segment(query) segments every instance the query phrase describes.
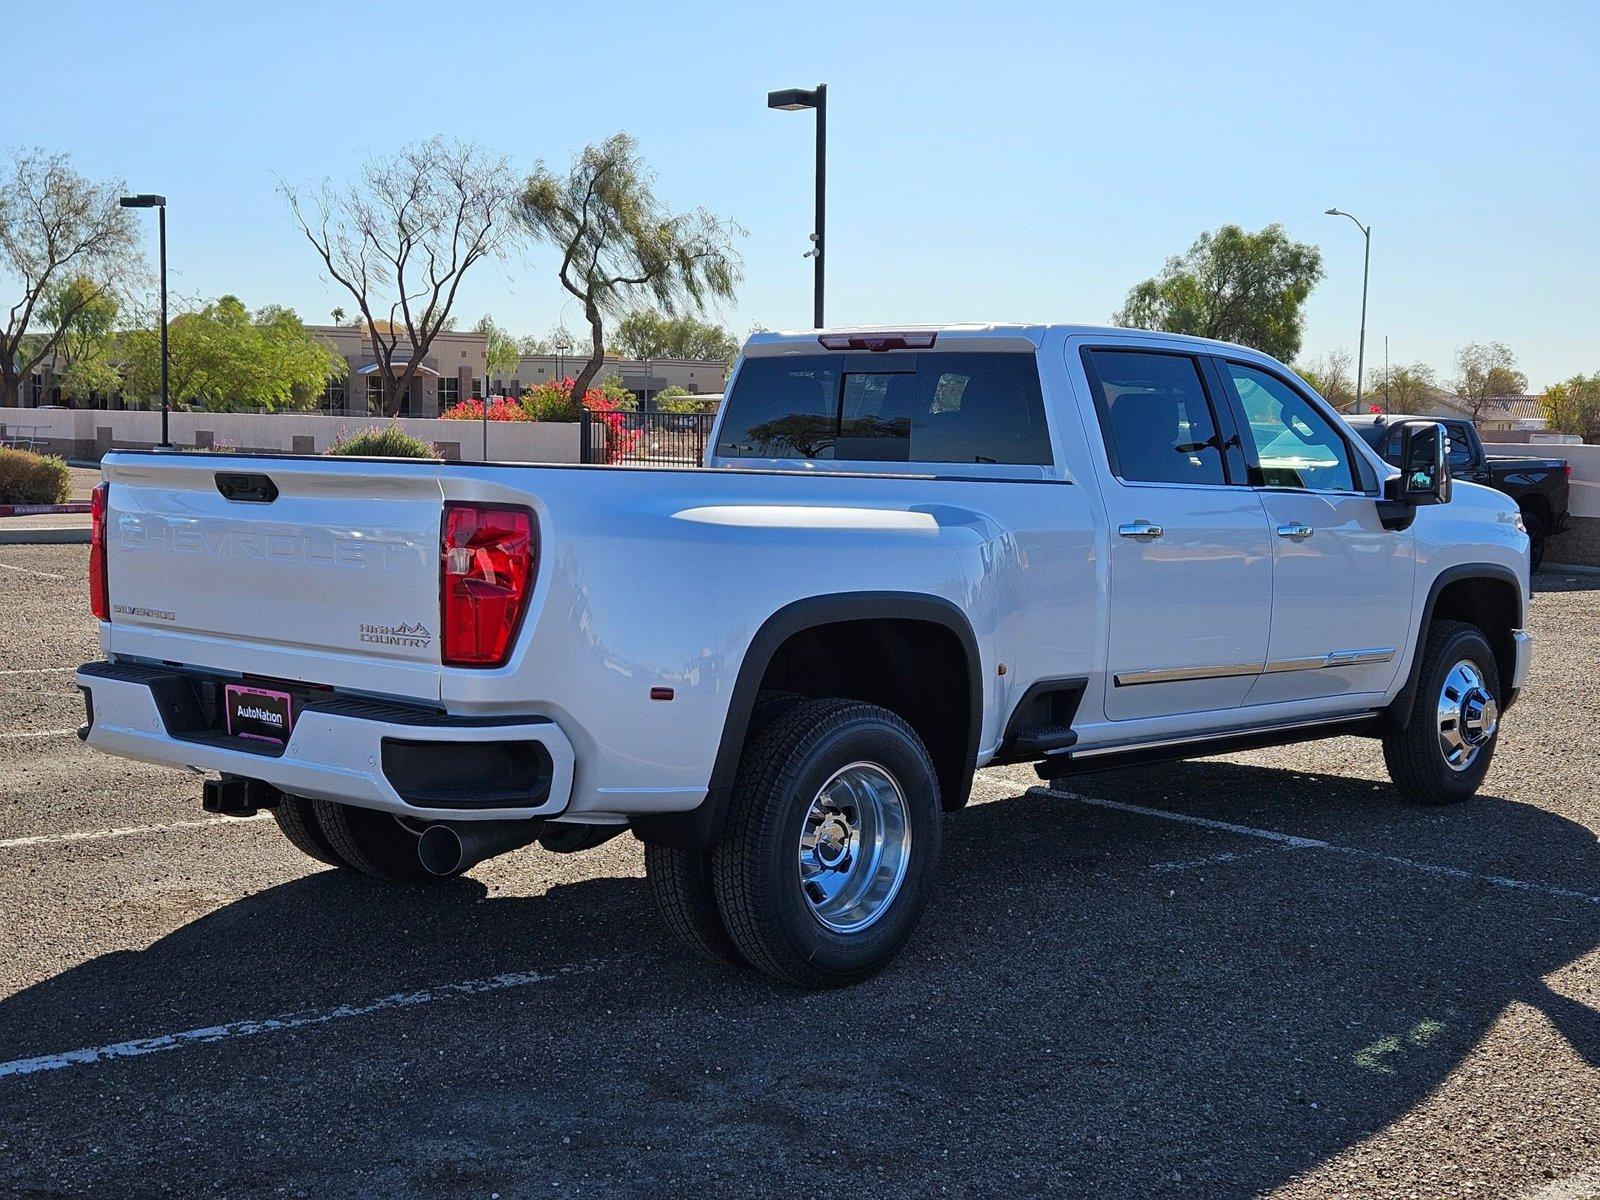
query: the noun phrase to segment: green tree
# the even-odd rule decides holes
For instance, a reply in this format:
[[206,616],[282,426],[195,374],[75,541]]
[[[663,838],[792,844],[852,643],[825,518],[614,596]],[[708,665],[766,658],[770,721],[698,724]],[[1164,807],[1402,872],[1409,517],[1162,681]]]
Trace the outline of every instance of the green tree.
[[1457,375],[1450,385],[1464,408],[1476,422],[1490,400],[1497,397],[1523,395],[1528,387],[1527,376],[1517,369],[1515,356],[1505,343],[1487,343],[1471,343],[1459,350],[1456,357]]
[[638,359],[704,359],[727,360],[738,354],[739,344],[732,332],[718,325],[701,321],[689,315],[671,316],[651,309],[639,308],[624,314],[618,322],[613,339],[615,347],[626,356]]
[[[236,296],[226,295],[196,311],[178,315],[169,324],[170,393],[174,403],[216,411],[309,409],[315,404],[330,379],[345,372],[345,361],[326,343],[309,332],[291,309],[268,305],[252,314]],[[160,355],[158,330],[146,328],[130,331],[123,339],[125,390],[141,398],[159,390]]]
[[1323,274],[1321,254],[1315,246],[1290,240],[1281,225],[1273,224],[1253,234],[1231,224],[1201,235],[1184,255],[1168,258],[1160,275],[1139,283],[1129,291],[1123,307],[1111,319],[1119,325],[1215,338],[1247,345],[1287,362],[1299,352],[1303,333],[1305,301]]
[[113,363],[114,331],[119,309],[116,297],[94,280],[81,276],[75,276],[52,289],[41,309],[44,325],[62,330],[54,350],[56,373],[63,391],[70,399],[87,400],[97,394],[108,395],[121,389],[121,375]]
[[523,350],[521,342],[508,331],[496,324],[490,315],[486,314],[472,328],[485,337],[486,363],[491,377],[510,378],[516,371]]
[[135,229],[128,212],[119,206],[120,181],[97,185],[74,172],[66,155],[31,150],[14,152],[9,166],[0,177],[0,279],[7,295],[14,298],[0,323],[0,403],[15,404],[19,386],[53,353],[84,307],[93,304],[136,268]]
[[575,380],[575,392],[581,395],[602,368],[605,350],[605,319],[621,312],[642,295],[671,316],[684,309],[699,313],[709,302],[731,299],[740,277],[740,263],[731,245],[738,228],[703,209],[673,214],[653,194],[653,177],[638,154],[635,139],[619,132],[597,145],[586,146],[564,174],[550,170],[541,160],[525,183],[520,204],[522,221],[534,238],[550,243],[561,256],[558,273],[562,287],[581,304],[591,339],[588,358]]
[[1578,436],[1589,442],[1600,440],[1600,371],[1590,376],[1579,374],[1565,381],[1551,385],[1540,399],[1541,410],[1551,431]]
[[434,138],[385,159],[370,160],[357,181],[339,190],[326,181],[317,193],[307,198],[285,184],[281,189],[300,228],[321,259],[325,272],[352,296],[365,326],[378,364],[384,413],[397,414],[437,335],[453,326],[452,309],[464,276],[481,260],[502,254],[510,232],[511,190],[502,182],[510,175],[506,160],[491,158],[475,145]]
[[685,388],[678,385],[672,385],[657,393],[652,402],[655,411],[674,413],[695,413],[703,410],[700,402],[689,398],[692,394]]

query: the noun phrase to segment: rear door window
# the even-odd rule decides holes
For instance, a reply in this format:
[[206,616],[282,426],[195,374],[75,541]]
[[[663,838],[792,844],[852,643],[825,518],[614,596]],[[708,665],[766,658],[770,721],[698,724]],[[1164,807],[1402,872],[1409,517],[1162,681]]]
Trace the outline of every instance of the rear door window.
[[1223,461],[1224,448],[1196,359],[1188,355],[1148,351],[1088,350],[1084,355],[1112,471],[1124,481],[1197,485],[1226,485]]
[[1053,462],[1035,358],[1031,352],[834,353],[748,358],[741,366],[728,399],[716,449],[718,457],[897,462],[1049,465]]

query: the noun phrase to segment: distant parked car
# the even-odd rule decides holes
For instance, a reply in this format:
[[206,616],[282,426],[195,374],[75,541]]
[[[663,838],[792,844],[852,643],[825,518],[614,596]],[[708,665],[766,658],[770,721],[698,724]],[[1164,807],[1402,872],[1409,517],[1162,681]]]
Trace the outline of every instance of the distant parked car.
[[[1517,502],[1530,538],[1531,565],[1536,569],[1542,561],[1547,535],[1562,531],[1568,518],[1570,464],[1564,459],[1488,455],[1473,421],[1462,418],[1437,418],[1449,434],[1452,477],[1490,486],[1512,497]],[[1358,434],[1389,463],[1399,466],[1400,425],[1407,420],[1432,419],[1379,414],[1347,418]]]

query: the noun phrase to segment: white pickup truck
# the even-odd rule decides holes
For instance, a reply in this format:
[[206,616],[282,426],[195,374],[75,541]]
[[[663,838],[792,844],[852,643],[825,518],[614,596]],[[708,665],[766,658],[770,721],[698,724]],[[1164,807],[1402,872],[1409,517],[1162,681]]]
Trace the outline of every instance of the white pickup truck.
[[665,920],[696,951],[814,987],[852,982],[883,966],[906,940],[931,890],[943,812],[965,804],[976,767],[1031,762],[1047,777],[1338,735],[1378,736],[1398,791],[1416,801],[1449,802],[1476,791],[1528,665],[1529,542],[1513,501],[1489,488],[1451,482],[1441,428],[1412,424],[1397,472],[1280,362],[1237,346],[1171,335],[1076,326],[986,325],[755,335],[738,362],[701,469],[632,468],[215,454],[110,453],[95,497],[90,589],[105,658],[78,671],[92,748],[206,773],[205,806],[227,814],[269,809],[295,846],[335,867],[413,883],[449,875],[521,844],[579,851],[631,827]]

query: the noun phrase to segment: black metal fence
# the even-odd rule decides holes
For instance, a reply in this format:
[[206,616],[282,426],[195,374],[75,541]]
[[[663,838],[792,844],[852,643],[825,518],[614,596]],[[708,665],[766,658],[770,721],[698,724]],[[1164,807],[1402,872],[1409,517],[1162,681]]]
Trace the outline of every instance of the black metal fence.
[[700,466],[715,416],[710,413],[632,412],[595,413],[584,409],[581,415],[581,458],[584,463],[626,463],[671,466]]

